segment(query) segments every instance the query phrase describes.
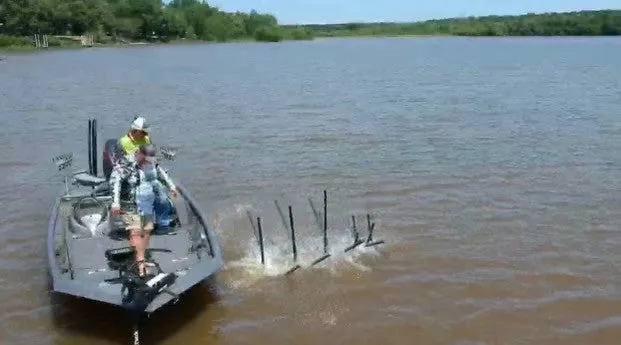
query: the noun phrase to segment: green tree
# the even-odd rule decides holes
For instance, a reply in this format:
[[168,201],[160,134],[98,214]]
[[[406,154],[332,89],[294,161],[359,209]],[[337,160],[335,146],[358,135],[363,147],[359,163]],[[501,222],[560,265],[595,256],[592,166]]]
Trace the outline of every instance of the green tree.
[[257,41],[266,42],[280,42],[283,38],[282,34],[279,28],[275,26],[263,26],[256,30],[254,37]]

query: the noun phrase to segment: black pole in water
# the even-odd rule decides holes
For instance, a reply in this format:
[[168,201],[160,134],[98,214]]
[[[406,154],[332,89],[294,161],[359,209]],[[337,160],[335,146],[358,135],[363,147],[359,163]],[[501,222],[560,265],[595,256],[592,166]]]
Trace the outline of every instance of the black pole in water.
[[354,240],[354,242],[358,242],[359,238],[359,234],[356,227],[356,222],[355,215],[352,215],[352,229]]
[[261,219],[260,217],[257,217],[257,224],[259,239],[259,243],[261,255],[261,262],[264,266],[265,263],[264,252],[263,235],[262,232]]
[[347,252],[355,248],[365,242],[362,240],[360,240],[358,231],[357,231],[355,215],[352,215],[352,234],[354,238],[354,243],[345,249],[344,251]]
[[368,237],[366,242],[368,243],[372,241],[374,227],[375,223],[371,224],[370,215],[371,214],[367,213],[367,223],[368,233]]
[[374,246],[381,244],[385,243],[384,242],[383,240],[372,242],[373,240],[373,233],[375,225],[375,223],[371,223],[370,216],[371,215],[367,213],[367,219],[368,233],[369,231],[368,237],[366,241],[365,247],[369,247]]
[[285,275],[287,275],[302,267],[297,263],[297,250],[295,234],[295,230],[293,217],[292,208],[291,206],[288,207],[289,213],[289,217],[291,233],[292,246],[293,254],[293,258],[295,266],[285,273]]
[[297,263],[297,250],[295,232],[292,208],[290,205],[288,208],[289,212],[289,216],[291,235],[292,244],[293,256],[294,262]]
[[323,226],[323,237],[324,251],[324,255],[321,257],[315,260],[311,265],[312,266],[317,264],[323,261],[331,256],[328,252],[328,248],[327,227],[327,192],[328,191],[324,190],[324,195]]
[[324,242],[324,254],[328,254],[328,248],[327,229],[327,191],[325,190],[323,191],[324,195],[324,212],[323,216],[324,216],[323,228]]

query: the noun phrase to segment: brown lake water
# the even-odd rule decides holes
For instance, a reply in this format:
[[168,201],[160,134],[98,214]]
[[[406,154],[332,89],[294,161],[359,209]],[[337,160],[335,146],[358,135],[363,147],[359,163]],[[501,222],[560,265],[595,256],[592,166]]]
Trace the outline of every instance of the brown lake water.
[[[155,143],[180,148],[170,169],[194,194],[222,240],[228,266],[212,283],[201,286],[179,303],[152,317],[143,330],[143,344],[474,344],[618,345],[621,335],[621,38],[431,38],[427,39],[341,39],[289,43],[168,46],[47,52],[35,55],[9,55],[0,65],[0,344],[130,344],[130,326],[116,308],[50,294],[46,270],[45,241],[52,202],[63,185],[50,158],[71,151],[85,168],[87,118],[98,117],[100,150],[104,139],[123,135],[134,115],[142,113],[151,121]],[[320,207],[323,189],[328,189],[331,259],[317,266],[305,268],[288,277],[281,276],[291,265],[290,242],[273,205],[276,198],[283,208],[292,204],[298,223],[300,260],[305,266],[322,252],[322,238],[311,219],[308,196]],[[377,238],[387,241],[384,246],[342,252],[351,241],[348,224],[354,212],[365,235],[364,213],[374,214]],[[264,217],[268,263],[263,268],[246,211]]]

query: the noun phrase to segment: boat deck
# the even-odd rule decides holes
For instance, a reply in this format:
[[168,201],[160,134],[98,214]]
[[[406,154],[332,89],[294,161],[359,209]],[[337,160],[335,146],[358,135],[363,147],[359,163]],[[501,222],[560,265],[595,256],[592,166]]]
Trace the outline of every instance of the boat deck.
[[[128,247],[130,242],[122,240],[116,240],[109,237],[96,237],[94,238],[68,238],[68,251],[75,280],[90,280],[99,282],[119,276],[118,271],[110,268],[104,252],[110,249]],[[151,235],[148,249],[163,249],[171,252],[166,252],[155,250],[150,252],[151,260],[157,262],[165,272],[175,272],[185,270],[198,262],[197,254],[192,249],[189,230],[182,228],[176,228],[176,233],[171,235],[165,234]]]
[[[54,292],[111,304],[148,313],[154,312],[196,285],[212,276],[224,267],[222,252],[217,236],[208,226],[195,201],[181,184],[175,182],[179,195],[171,200],[177,213],[170,224],[181,224],[161,233],[157,229],[151,234],[146,256],[147,262],[156,263],[154,277],[150,275],[146,281],[141,280],[129,267],[135,262],[135,252],[131,246],[122,220],[115,216],[110,217],[111,190],[107,180],[118,154],[124,154],[119,149],[116,138],[105,141],[102,160],[103,176],[98,174],[96,119],[89,119],[88,142],[89,165],[87,170],[67,171],[73,165],[73,153],[66,153],[52,158],[59,171],[64,171],[65,187],[55,205],[50,220],[47,237],[47,252],[49,271]],[[173,160],[176,151],[168,149],[161,152],[165,159]],[[136,206],[132,202],[121,200],[122,209],[130,209]]]
[[[76,200],[66,200],[60,202],[57,221],[53,235],[54,241],[53,247],[55,259],[55,268],[54,287],[55,291],[88,298],[118,305],[122,304],[119,266],[115,268],[106,255],[107,250],[127,248],[131,246],[127,234],[122,227],[111,232],[109,227],[104,226],[93,234],[82,230],[74,233],[71,221]],[[189,200],[182,197],[175,204],[181,225],[168,229],[156,230],[152,232],[147,250],[147,262],[156,262],[163,273],[175,273],[178,281],[169,287],[170,292],[180,294],[211,275],[224,266],[219,247],[210,247],[211,241],[215,240],[206,235],[206,226],[189,205]],[[159,294],[145,311],[152,312],[173,298],[168,294]],[[97,213],[96,208],[92,210],[88,206],[87,215]],[[130,253],[125,262],[133,262],[133,253]]]

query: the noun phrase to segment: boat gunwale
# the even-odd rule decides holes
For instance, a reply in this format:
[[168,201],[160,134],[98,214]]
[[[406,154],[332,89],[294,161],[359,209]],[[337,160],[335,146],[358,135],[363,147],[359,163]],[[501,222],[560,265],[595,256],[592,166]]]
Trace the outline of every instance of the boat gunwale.
[[198,208],[198,204],[194,198],[183,184],[173,179],[177,187],[187,202],[195,216],[201,225],[207,241],[209,246],[209,255],[214,259],[217,257],[215,256],[222,257],[221,248],[218,248],[218,253],[216,253],[216,249],[213,243],[215,240],[217,243],[217,239],[211,237],[212,232],[215,236],[215,231],[208,226],[202,211]]
[[55,238],[56,234],[59,215],[60,206],[62,201],[63,196],[61,192],[56,199],[52,211],[48,225],[47,248],[48,265],[49,271],[52,277],[52,283],[55,290],[56,280],[61,277],[62,273],[59,266],[56,256],[55,243]]

